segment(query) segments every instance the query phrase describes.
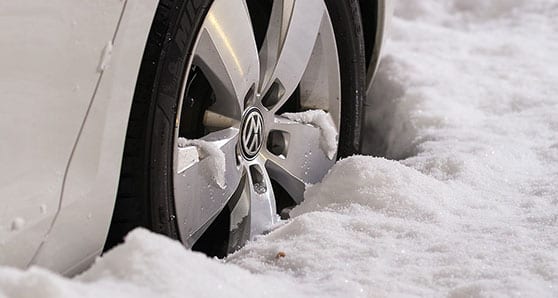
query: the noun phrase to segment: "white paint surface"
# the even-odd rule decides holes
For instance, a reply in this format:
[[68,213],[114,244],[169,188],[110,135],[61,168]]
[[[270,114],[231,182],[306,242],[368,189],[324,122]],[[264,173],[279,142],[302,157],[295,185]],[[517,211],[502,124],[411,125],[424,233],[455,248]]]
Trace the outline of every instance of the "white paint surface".
[[138,71],[147,37],[157,3],[153,0],[128,0],[112,47],[110,65],[103,73],[97,92],[86,119],[72,159],[69,166],[65,188],[57,218],[40,250],[36,255],[33,263],[50,269],[68,274],[76,273],[90,265],[91,261],[102,251],[110,223],[117,190],[127,124]]
[[[118,0],[94,1],[52,0],[22,0],[18,1],[0,1],[0,133],[0,195],[3,207],[0,211],[0,238],[5,242],[0,248],[0,264],[26,266],[51,225],[59,205],[64,175],[82,123],[100,75],[96,70],[107,41],[112,39],[124,3]],[[21,217],[26,223],[21,229],[11,230],[13,217]]]

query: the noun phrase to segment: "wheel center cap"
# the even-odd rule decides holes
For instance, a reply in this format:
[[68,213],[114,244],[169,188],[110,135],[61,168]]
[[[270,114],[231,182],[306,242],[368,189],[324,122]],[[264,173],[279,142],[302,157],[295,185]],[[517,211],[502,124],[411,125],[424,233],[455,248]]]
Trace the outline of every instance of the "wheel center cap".
[[249,160],[253,160],[261,149],[263,142],[263,118],[261,113],[257,107],[251,107],[245,111],[242,122],[241,127],[240,145],[242,154],[245,159]]

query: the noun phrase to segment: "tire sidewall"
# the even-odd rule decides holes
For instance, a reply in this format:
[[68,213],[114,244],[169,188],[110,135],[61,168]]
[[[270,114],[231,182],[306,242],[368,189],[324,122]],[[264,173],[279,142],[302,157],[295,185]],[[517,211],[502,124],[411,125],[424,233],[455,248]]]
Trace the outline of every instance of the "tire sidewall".
[[213,0],[190,0],[181,2],[181,6],[177,8],[172,18],[167,31],[164,36],[164,41],[160,55],[158,71],[154,81],[153,96],[153,117],[150,149],[149,168],[151,216],[152,228],[157,232],[168,235],[175,239],[179,239],[174,202],[174,187],[173,183],[174,169],[174,153],[176,134],[176,128],[177,115],[183,89],[184,80],[188,77],[190,58],[197,36],[210,6]]
[[355,0],[324,0],[328,10],[335,34],[337,46],[340,69],[341,89],[341,120],[339,132],[339,138],[338,159],[360,153],[361,145],[361,136],[362,124],[364,119],[363,108],[366,86],[365,54],[360,12],[359,3]]

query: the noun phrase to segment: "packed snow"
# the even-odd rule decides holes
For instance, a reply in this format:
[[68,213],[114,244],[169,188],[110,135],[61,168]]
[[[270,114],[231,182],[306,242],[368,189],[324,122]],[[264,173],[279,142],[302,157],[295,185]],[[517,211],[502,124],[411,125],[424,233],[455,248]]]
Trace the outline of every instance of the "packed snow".
[[333,160],[337,151],[337,143],[338,133],[332,118],[328,113],[322,110],[307,110],[309,111],[294,113],[284,113],[282,116],[292,121],[304,124],[312,125],[320,130],[320,148],[330,160]]
[[227,142],[212,142],[198,139],[194,140],[183,138],[178,138],[177,144],[178,146],[178,173],[182,172],[192,165],[203,159],[207,159],[208,163],[207,171],[204,172],[208,177],[210,181],[214,181],[220,188],[224,189],[226,186],[225,176],[226,168],[226,163],[225,154],[221,149],[222,144]]
[[225,260],[217,260],[183,249],[178,243],[143,230],[137,230],[128,235],[125,243],[107,253],[82,275],[71,280],[35,267],[24,271],[7,268],[0,269],[0,296],[13,297],[320,297],[444,296],[449,297],[558,297],[558,4],[551,0],[401,0],[396,2],[391,37],[367,107],[368,116],[367,151],[379,157],[355,156],[338,162],[322,182],[307,189],[304,202],[291,212],[292,219],[251,242]]

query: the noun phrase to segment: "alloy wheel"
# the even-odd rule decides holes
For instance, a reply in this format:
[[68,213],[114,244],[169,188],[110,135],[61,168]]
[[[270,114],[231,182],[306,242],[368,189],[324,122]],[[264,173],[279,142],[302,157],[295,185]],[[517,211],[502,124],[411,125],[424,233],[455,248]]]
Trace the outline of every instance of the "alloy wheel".
[[296,203],[302,202],[305,186],[320,181],[336,160],[337,136],[340,124],[341,88],[336,42],[331,20],[323,0],[276,0],[272,2],[264,37],[260,42],[255,34],[258,24],[253,24],[249,7],[243,0],[214,0],[199,31],[186,72],[176,120],[173,172],[174,201],[179,237],[187,246],[194,247],[220,215],[226,212],[227,240],[228,252],[236,249],[248,239],[263,232],[278,220],[276,204],[279,196],[287,195]]

